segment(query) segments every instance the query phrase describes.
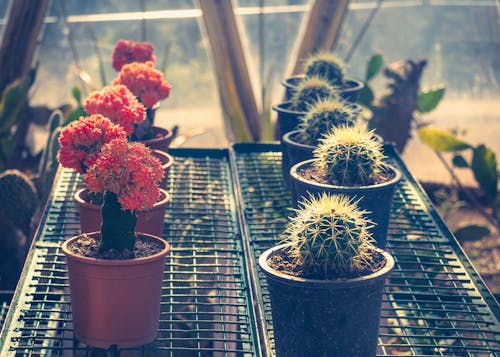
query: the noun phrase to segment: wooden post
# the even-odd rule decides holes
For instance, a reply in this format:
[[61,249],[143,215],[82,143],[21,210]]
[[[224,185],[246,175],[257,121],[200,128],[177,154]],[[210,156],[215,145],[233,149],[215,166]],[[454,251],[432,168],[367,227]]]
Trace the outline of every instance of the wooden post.
[[0,93],[2,93],[6,86],[18,78],[25,76],[33,66],[33,59],[40,31],[42,27],[44,17],[50,0],[11,0],[7,15],[8,21],[4,30],[0,50]]
[[240,140],[245,141],[252,140],[256,141],[260,138],[262,124],[250,78],[231,0],[198,0],[199,6],[203,13],[203,20],[212,51],[212,56],[217,78],[219,93],[223,108],[225,119],[232,130],[232,140]]
[[350,0],[314,0],[307,17],[303,23],[301,30],[299,32],[299,37],[292,55],[286,75],[287,77],[293,74],[299,74],[302,70],[302,66],[305,59],[311,54],[320,50],[332,51],[335,46],[348,4]]

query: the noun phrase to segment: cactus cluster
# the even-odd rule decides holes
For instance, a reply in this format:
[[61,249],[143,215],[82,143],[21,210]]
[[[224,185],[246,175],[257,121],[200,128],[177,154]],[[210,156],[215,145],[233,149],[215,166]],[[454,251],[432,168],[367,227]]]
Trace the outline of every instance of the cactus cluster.
[[17,227],[21,228],[24,233],[28,235],[30,231],[32,218],[35,213],[38,206],[38,198],[36,189],[32,182],[25,174],[18,170],[5,170],[0,175],[0,201],[2,203],[0,212]]
[[301,207],[296,210],[296,215],[291,218],[286,228],[284,242],[292,243],[288,249],[288,254],[295,262],[309,272],[322,273],[328,276],[328,272],[341,272],[358,271],[363,267],[370,266],[369,252],[373,239],[368,229],[374,224],[365,217],[366,212],[358,208],[357,202],[343,195],[331,195],[324,193],[319,198],[311,197],[301,202]]
[[345,66],[343,61],[338,57],[334,54],[329,52],[320,52],[309,56],[304,65],[304,69],[306,76],[319,76],[326,79],[332,85],[337,86],[341,86],[344,82],[344,70]]
[[314,164],[329,183],[337,185],[350,186],[363,186],[373,184],[374,173],[375,174],[383,171],[384,167],[383,159],[382,144],[375,139],[373,131],[368,131],[364,125],[356,125],[351,127],[347,126],[335,127],[320,140],[320,144],[314,151],[315,160]]
[[292,104],[291,109],[298,111],[304,112],[308,110],[310,106],[320,100],[332,97],[339,97],[339,93],[337,88],[331,85],[323,78],[316,76],[306,77],[297,87],[291,99]]
[[312,146],[317,146],[320,139],[334,127],[345,126],[353,126],[356,122],[360,112],[359,107],[349,102],[339,98],[329,98],[320,100],[310,107],[306,115],[300,118],[300,122],[298,127],[299,133],[299,140],[304,144]]

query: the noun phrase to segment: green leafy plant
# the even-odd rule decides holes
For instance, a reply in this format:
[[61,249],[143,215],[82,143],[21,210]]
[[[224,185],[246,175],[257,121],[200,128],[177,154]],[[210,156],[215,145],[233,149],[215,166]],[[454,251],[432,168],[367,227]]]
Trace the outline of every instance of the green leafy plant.
[[306,115],[300,118],[299,129],[299,140],[304,144],[312,146],[317,146],[320,139],[334,127],[343,126],[353,126],[356,122],[358,118],[359,112],[358,108],[349,102],[338,98],[326,98],[318,101],[309,108]]
[[[456,133],[431,126],[424,126],[418,129],[418,133],[420,140],[433,150],[447,170],[458,189],[465,193],[481,214],[493,224],[498,227],[498,205],[499,201],[498,188],[498,165],[494,151],[483,144],[473,145],[458,137]],[[470,190],[465,189],[455,171],[458,169],[469,169],[472,173],[484,199],[492,211],[492,215],[482,209],[479,203],[480,198],[475,196]],[[477,229],[463,227],[460,232],[460,237],[465,237],[465,233],[468,233],[471,239],[477,239],[489,233],[484,226],[475,225]],[[451,164],[446,161],[443,154],[448,153],[452,155]],[[466,159],[466,152],[471,159]]]
[[380,54],[374,54],[368,61],[365,72],[364,87],[359,96],[358,102],[365,107],[370,127],[376,129],[378,133],[387,141],[395,143],[397,149],[402,152],[412,134],[413,128],[422,125],[421,115],[433,111],[441,101],[445,93],[445,86],[441,84],[425,89],[420,89],[419,80],[428,61],[424,60],[415,61],[409,60],[398,61],[388,65],[383,72],[388,79],[387,88],[378,98],[370,84],[384,68],[384,57]]
[[37,70],[37,66],[29,72],[25,77],[16,80],[7,86],[2,94],[0,101],[0,171],[6,169],[13,153],[16,142],[16,135],[14,135],[18,122],[20,118],[18,114],[26,103],[29,91],[35,80]]
[[322,272],[326,275],[329,270],[338,271],[351,271],[370,264],[369,249],[373,241],[368,229],[373,223],[364,216],[365,212],[359,209],[356,202],[342,195],[329,195],[324,193],[320,198],[311,197],[301,202],[301,207],[295,211],[296,215],[291,218],[286,228],[283,243],[292,243],[288,252],[296,263],[311,271]]
[[317,76],[307,77],[298,85],[291,99],[291,109],[304,112],[307,111],[310,106],[322,99],[339,96],[338,90],[326,80]]
[[304,63],[304,73],[309,77],[318,76],[328,80],[331,85],[340,86],[344,83],[345,69],[345,63],[337,56],[330,52],[321,51],[317,53],[310,55]]
[[373,183],[374,175],[384,170],[382,144],[375,139],[373,135],[373,131],[368,131],[364,125],[356,125],[351,127],[345,126],[333,128],[324,138],[320,140],[320,144],[314,151],[315,160],[314,164],[318,169],[330,183],[334,184],[347,186],[368,185]]

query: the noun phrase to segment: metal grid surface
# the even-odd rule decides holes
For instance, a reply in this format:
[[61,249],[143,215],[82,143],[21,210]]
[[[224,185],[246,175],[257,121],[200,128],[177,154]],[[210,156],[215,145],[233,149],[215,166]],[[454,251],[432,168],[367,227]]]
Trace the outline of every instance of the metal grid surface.
[[[127,351],[111,351],[113,355],[138,356],[247,356],[259,355],[256,345],[256,326],[250,302],[248,280],[232,188],[231,173],[227,151],[217,150],[172,149],[171,153],[177,159],[169,175],[169,191],[172,196],[165,218],[164,238],[171,244],[172,250],[167,259],[164,276],[161,316],[158,337],[152,344]],[[67,170],[61,170],[52,197],[46,210],[34,244],[31,250],[0,339],[0,356],[90,356],[97,352],[73,340],[66,265],[60,247],[62,240],[79,233],[78,212],[73,200],[73,194],[79,185],[80,177]]]
[[[419,186],[414,180],[391,146],[386,148],[390,163],[400,168],[404,176],[395,194],[388,240],[388,250],[395,256],[396,266],[390,279],[386,282],[379,336],[378,356],[500,356],[500,308],[477,274]],[[247,247],[250,253],[249,263],[254,273],[253,282],[259,304],[258,318],[261,322],[266,353],[274,356],[272,319],[269,297],[264,274],[259,271],[257,261],[260,254],[277,242],[290,214],[291,197],[284,187],[281,169],[281,154],[277,145],[253,144],[235,144],[233,148],[232,157],[235,162],[235,173],[244,235],[248,235]]]

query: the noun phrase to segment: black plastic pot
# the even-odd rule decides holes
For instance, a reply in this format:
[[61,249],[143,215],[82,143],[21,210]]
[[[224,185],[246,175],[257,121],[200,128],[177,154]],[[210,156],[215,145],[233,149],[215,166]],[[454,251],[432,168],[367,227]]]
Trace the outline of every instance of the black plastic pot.
[[360,199],[359,204],[360,208],[367,211],[367,217],[376,224],[369,229],[376,241],[376,246],[384,250],[386,243],[391,209],[393,197],[397,184],[401,178],[401,172],[393,166],[386,165],[387,169],[394,173],[394,177],[390,181],[383,183],[374,185],[353,187],[329,185],[320,183],[306,179],[299,174],[299,172],[310,167],[314,159],[301,162],[291,167],[290,172],[291,187],[294,206],[297,207],[299,202],[303,197],[307,197],[311,194],[318,197],[324,192],[332,194],[342,194],[355,199]]
[[[291,131],[296,130],[300,122],[301,117],[307,113],[291,110],[291,102],[284,102],[274,106],[273,109],[277,112],[278,132],[278,136],[281,144],[282,158],[282,165],[285,167],[290,167],[287,153],[283,143],[282,136]],[[287,188],[290,188],[290,181],[284,177],[284,181]]]
[[[346,78],[345,83],[340,89],[341,95],[343,98],[351,102],[356,102],[358,98],[360,91],[365,87],[363,82],[353,78]],[[285,93],[285,100],[289,100],[293,95],[293,93],[298,85],[303,79],[306,75],[302,74],[287,78],[281,84],[286,88]]]
[[329,356],[370,357],[376,355],[379,324],[384,282],[394,267],[394,259],[386,252],[379,250],[386,259],[386,266],[375,273],[354,279],[332,280],[319,280],[294,277],[272,269],[267,263],[268,257],[288,245],[280,245],[264,252],[259,259],[259,264],[266,277],[270,294],[276,353],[276,357]]
[[283,152],[286,152],[287,162],[282,159],[282,167],[283,177],[287,188],[291,188],[290,172],[290,168],[297,163],[303,161],[308,160],[313,158],[313,152],[316,147],[308,145],[302,144],[296,140],[299,130],[294,130],[283,135],[282,140]]

